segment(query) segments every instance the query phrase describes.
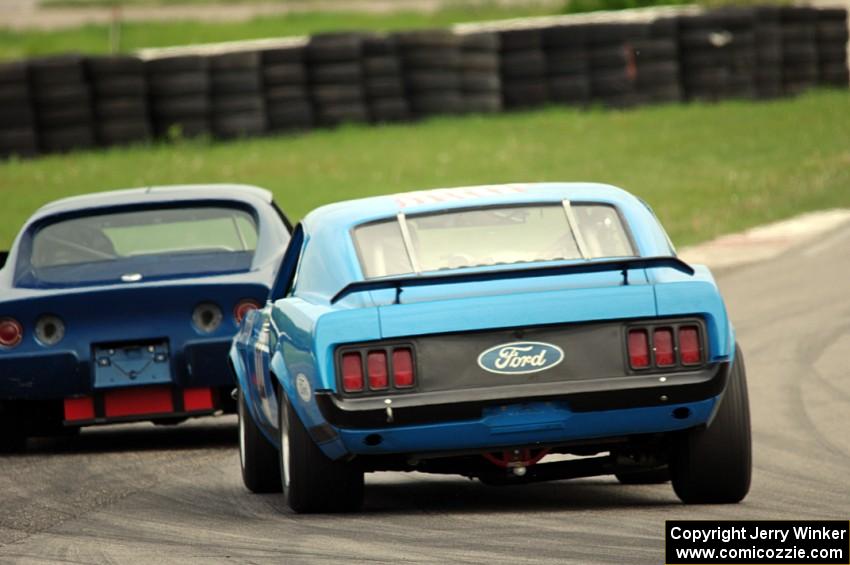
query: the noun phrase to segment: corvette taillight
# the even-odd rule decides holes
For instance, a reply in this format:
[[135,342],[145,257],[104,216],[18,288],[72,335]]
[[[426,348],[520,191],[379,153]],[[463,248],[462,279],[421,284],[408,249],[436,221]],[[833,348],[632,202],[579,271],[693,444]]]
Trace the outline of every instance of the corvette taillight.
[[632,370],[641,371],[652,369],[670,369],[699,366],[705,362],[703,341],[701,335],[703,331],[700,325],[693,323],[679,323],[672,321],[627,328],[626,341],[629,366]]
[[628,348],[630,364],[633,369],[642,369],[648,367],[650,363],[648,339],[647,332],[641,329],[634,329],[629,331],[628,336]]
[[23,327],[16,319],[6,317],[8,318],[0,318],[0,347],[7,348],[13,348],[20,344],[23,338]]
[[351,349],[343,352],[339,358],[338,372],[341,378],[342,390],[347,393],[355,393],[373,391],[384,391],[388,392],[413,388],[416,384],[415,366],[413,350],[409,345],[383,346],[384,345]]
[[251,299],[242,299],[235,305],[233,312],[234,318],[237,324],[240,324],[245,315],[250,311],[259,309],[261,306],[258,301]]
[[660,367],[667,367],[675,365],[675,356],[673,340],[673,331],[669,328],[654,329],[653,336],[653,349],[655,356],[655,364]]

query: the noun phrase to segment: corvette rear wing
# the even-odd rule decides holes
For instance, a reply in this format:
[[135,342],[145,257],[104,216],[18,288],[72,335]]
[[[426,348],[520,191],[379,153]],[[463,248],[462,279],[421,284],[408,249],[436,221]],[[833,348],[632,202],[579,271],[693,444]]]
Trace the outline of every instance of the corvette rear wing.
[[396,289],[396,303],[398,303],[402,288],[406,287],[516,279],[571,274],[579,274],[612,271],[621,271],[623,278],[623,284],[628,286],[628,271],[632,269],[640,269],[662,267],[671,268],[691,276],[695,271],[691,266],[676,257],[668,256],[640,257],[598,261],[593,260],[563,265],[549,265],[537,267],[500,269],[472,272],[455,272],[435,275],[394,277],[352,282],[341,289],[331,300],[331,304],[335,303],[350,294],[373,290]]

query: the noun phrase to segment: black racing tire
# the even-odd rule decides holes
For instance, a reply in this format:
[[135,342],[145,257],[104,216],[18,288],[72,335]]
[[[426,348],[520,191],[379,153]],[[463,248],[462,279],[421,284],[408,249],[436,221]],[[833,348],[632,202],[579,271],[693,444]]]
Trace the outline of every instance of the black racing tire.
[[405,90],[404,84],[401,77],[375,77],[367,79],[364,84],[364,92],[367,98],[382,98],[403,97]]
[[179,95],[202,93],[208,92],[210,88],[210,79],[209,74],[205,71],[197,71],[193,72],[187,72],[163,74],[152,75],[149,80],[149,85],[150,93],[155,97],[167,97]]
[[309,93],[306,87],[301,85],[279,86],[268,87],[265,92],[265,98],[269,103],[280,102],[299,101],[309,99]]
[[277,85],[304,85],[307,81],[307,75],[305,67],[302,63],[282,63],[278,64],[268,65],[263,68],[263,75],[265,83],[267,87]]
[[369,113],[365,104],[361,101],[341,104],[330,104],[317,106],[316,111],[316,119],[319,124],[327,126],[335,126],[347,123],[356,123],[367,122],[369,119]]
[[235,70],[217,71],[211,74],[210,82],[212,94],[253,94],[262,92],[263,88],[263,80],[258,68],[248,70]]
[[357,511],[362,505],[364,490],[364,473],[350,462],[329,460],[314,442],[284,394],[280,393],[279,426],[280,443],[279,458],[280,478],[286,502],[291,509],[298,513],[324,513]]
[[118,121],[107,121],[96,124],[97,138],[100,144],[105,145],[113,145],[147,141],[149,140],[152,134],[150,124],[145,120],[122,120]]
[[16,104],[14,105],[0,105],[0,131],[7,131],[11,129],[17,129],[32,126],[35,122],[35,116],[31,107],[29,104]]
[[460,69],[464,72],[499,72],[501,58],[497,52],[468,52],[464,51],[461,56],[460,65]]
[[31,91],[29,87],[24,81],[20,83],[0,83],[0,104],[5,106],[14,104],[23,105],[29,105],[31,98]]
[[241,389],[238,394],[239,451],[241,471],[244,485],[254,494],[282,492],[280,461],[278,451],[261,432],[249,413]]
[[0,129],[0,155],[8,155],[12,154],[24,156],[35,155],[38,150],[35,130],[30,127],[28,128]]
[[96,79],[126,75],[144,75],[144,62],[137,57],[126,55],[109,55],[107,56],[96,56],[88,57],[85,61],[85,66],[90,75]]
[[396,98],[382,98],[369,101],[369,109],[371,121],[376,122],[393,122],[410,120],[411,116],[409,105],[406,99],[401,96]]
[[501,91],[501,78],[497,73],[487,72],[471,72],[461,74],[461,84],[463,92],[488,93],[494,93],[498,96]]
[[582,49],[561,49],[547,52],[546,59],[546,70],[548,75],[552,76],[565,75],[586,74],[588,71],[588,60],[586,51]]
[[301,64],[305,61],[306,47],[301,45],[294,45],[290,46],[275,48],[261,51],[261,58],[263,65],[268,66],[283,64]]
[[94,112],[97,119],[110,119],[114,118],[125,119],[131,118],[146,119],[148,112],[148,108],[147,99],[143,97],[115,97],[95,101]]
[[433,48],[457,48],[461,45],[460,37],[447,30],[441,29],[432,29],[428,30],[423,30],[396,32],[392,37],[399,49],[406,51],[423,49],[427,51]]
[[312,106],[307,100],[294,100],[287,103],[281,104],[268,104],[266,111],[270,129],[275,130],[307,129],[313,126],[315,120]]
[[640,471],[628,473],[618,473],[614,475],[621,484],[630,485],[663,484],[671,480],[669,467],[665,467],[646,471]]
[[579,76],[555,77],[550,77],[548,83],[548,88],[550,99],[554,102],[570,104],[582,104],[587,102],[590,97],[591,91],[591,85],[588,76],[578,75]]
[[503,108],[501,97],[498,92],[491,94],[479,94],[465,95],[463,100],[465,112],[476,114],[484,114],[500,112]]
[[545,81],[535,81],[527,81],[503,83],[503,99],[505,107],[512,108],[524,108],[545,105],[549,100],[548,87]]
[[73,126],[89,124],[93,122],[93,116],[91,107],[87,105],[83,106],[79,105],[69,105],[64,107],[54,106],[52,107],[39,109],[37,113],[37,118],[41,127],[52,128],[60,128],[68,126]]
[[402,62],[402,66],[405,72],[421,70],[434,70],[439,71],[459,69],[463,58],[461,52],[457,47],[433,47],[431,48],[423,48],[404,52],[401,58]]
[[578,25],[556,25],[543,30],[543,42],[547,50],[568,47],[573,48],[582,47],[585,43],[586,26]]
[[363,70],[359,61],[348,62],[317,64],[312,65],[309,75],[312,83],[324,85],[336,85],[359,84],[363,78]]
[[463,98],[459,93],[451,92],[429,92],[412,96],[410,100],[410,105],[415,115],[424,117],[425,116],[448,114],[457,114],[462,113],[465,109]]
[[678,56],[678,45],[676,41],[672,39],[647,39],[637,41],[632,44],[637,62],[646,61],[668,61],[673,62],[677,60]]
[[85,149],[95,146],[95,138],[93,129],[90,124],[86,125],[74,126],[63,128],[59,128],[43,129],[39,130],[38,138],[41,149],[47,152],[61,152],[79,149]]
[[686,504],[719,504],[740,502],[747,494],[750,488],[752,463],[750,418],[744,358],[740,348],[736,346],[736,354],[725,391],[713,420],[707,427],[687,431],[679,437],[674,447],[671,462],[671,477],[675,493]]
[[257,71],[261,64],[261,55],[259,51],[234,51],[213,55],[209,57],[209,67],[213,72],[220,71]]
[[214,134],[219,137],[230,138],[252,137],[262,135],[267,129],[267,124],[265,112],[245,112],[223,115],[214,115],[211,121]]
[[416,92],[447,91],[455,91],[460,89],[461,85],[460,77],[457,72],[449,70],[443,71],[435,70],[433,71],[416,71],[408,73],[405,78],[406,86],[411,90]]
[[364,58],[379,57],[393,55],[396,50],[395,42],[391,37],[384,35],[368,35],[363,37],[362,46],[362,51]]
[[541,29],[529,28],[525,29],[514,29],[504,30],[499,32],[500,40],[500,47],[502,52],[506,53],[514,51],[531,50],[540,50],[543,46],[543,35]]
[[145,96],[148,88],[148,83],[143,75],[109,75],[108,78],[98,78],[92,82],[92,89],[96,97],[131,96]]
[[41,88],[35,90],[34,100],[37,106],[57,106],[65,108],[69,106],[88,106],[90,103],[91,94],[87,85],[83,84],[70,84],[66,85],[58,85],[48,88]]
[[460,35],[460,44],[463,50],[469,52],[497,52],[500,47],[500,39],[498,34],[494,32],[474,32]]
[[383,55],[379,56],[372,56],[368,57],[363,60],[363,71],[367,77],[382,77],[387,75],[394,76],[400,76],[401,72],[401,66],[398,57],[391,55]]
[[314,35],[306,47],[306,59],[313,63],[320,63],[354,61],[358,61],[362,53],[362,35],[350,33],[331,33],[327,34]]
[[595,71],[606,69],[616,69],[625,68],[629,56],[626,45],[614,45],[612,46],[600,46],[588,51],[588,61],[591,69]]
[[209,64],[208,58],[198,55],[185,55],[183,56],[173,56],[147,60],[145,63],[146,70],[154,75],[161,74],[182,73],[192,73],[207,72]]
[[214,118],[220,115],[226,115],[244,113],[263,113],[265,109],[265,103],[261,95],[232,95],[212,97],[211,114]]
[[30,60],[30,77],[33,83],[38,86],[59,85],[65,85],[73,83],[84,84],[86,80],[83,65],[83,59],[76,55],[57,55]]
[[364,96],[362,85],[325,85],[323,86],[317,86],[312,89],[312,99],[319,105],[335,105],[357,103],[361,102]]
[[28,77],[28,65],[23,61],[9,61],[0,63],[0,83],[17,83],[21,84],[26,82]]
[[547,67],[545,53],[540,49],[511,52],[503,54],[500,65],[501,73],[504,78],[532,78],[541,77],[545,75]]
[[210,113],[211,103],[209,96],[200,94],[198,95],[178,96],[174,97],[153,99],[151,107],[151,113],[155,118],[166,121],[171,120],[181,120],[187,118],[201,118],[205,117]]

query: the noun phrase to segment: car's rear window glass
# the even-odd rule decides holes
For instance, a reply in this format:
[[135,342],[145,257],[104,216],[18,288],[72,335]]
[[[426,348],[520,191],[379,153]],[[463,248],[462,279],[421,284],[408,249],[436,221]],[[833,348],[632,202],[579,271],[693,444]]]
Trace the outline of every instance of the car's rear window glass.
[[372,278],[417,272],[425,272],[470,267],[564,260],[635,256],[634,250],[618,212],[613,206],[601,204],[580,204],[564,205],[560,204],[453,210],[439,213],[391,219],[359,226],[353,232],[365,278]]
[[84,282],[113,278],[126,273],[161,276],[236,271],[249,268],[258,239],[257,225],[254,216],[243,209],[220,206],[145,209],[77,217],[48,224],[34,233],[28,264],[31,276],[44,282]]

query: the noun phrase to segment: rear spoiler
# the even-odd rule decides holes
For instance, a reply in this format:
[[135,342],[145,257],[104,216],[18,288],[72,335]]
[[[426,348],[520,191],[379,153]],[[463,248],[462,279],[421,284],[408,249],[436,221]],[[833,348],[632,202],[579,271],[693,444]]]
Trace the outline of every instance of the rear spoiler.
[[669,256],[628,258],[600,261],[587,261],[562,265],[550,265],[528,268],[514,268],[469,272],[455,272],[435,275],[394,277],[352,282],[341,289],[331,300],[331,305],[352,293],[376,290],[389,289],[396,289],[396,302],[398,304],[402,288],[406,287],[516,279],[569,274],[578,274],[611,271],[621,271],[623,278],[623,284],[628,286],[628,270],[633,269],[640,269],[661,267],[671,268],[691,276],[696,272],[691,266],[676,257]]

